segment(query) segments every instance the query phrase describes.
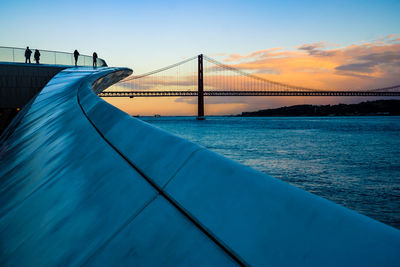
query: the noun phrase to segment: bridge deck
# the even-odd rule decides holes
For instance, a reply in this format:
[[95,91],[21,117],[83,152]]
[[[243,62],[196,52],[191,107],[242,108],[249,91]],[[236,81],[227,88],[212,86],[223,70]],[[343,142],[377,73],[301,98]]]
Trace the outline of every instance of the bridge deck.
[[[204,91],[204,96],[367,96],[400,96],[400,92],[360,91]],[[194,96],[198,96],[198,91],[104,91],[99,94],[100,97],[171,97]]]

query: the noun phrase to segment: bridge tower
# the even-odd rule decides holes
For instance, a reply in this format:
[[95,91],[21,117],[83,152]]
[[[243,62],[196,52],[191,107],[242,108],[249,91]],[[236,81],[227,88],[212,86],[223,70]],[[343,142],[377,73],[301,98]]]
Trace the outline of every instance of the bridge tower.
[[204,90],[203,71],[203,56],[201,53],[198,57],[198,113],[197,120],[203,120],[205,119],[204,114]]

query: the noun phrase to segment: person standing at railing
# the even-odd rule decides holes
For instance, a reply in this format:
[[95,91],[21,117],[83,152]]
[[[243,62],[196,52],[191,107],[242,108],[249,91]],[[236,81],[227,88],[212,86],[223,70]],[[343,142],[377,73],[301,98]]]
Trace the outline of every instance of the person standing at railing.
[[77,63],[79,55],[80,55],[78,51],[76,49],[74,52],[75,66],[77,66]]
[[30,57],[31,57],[32,52],[29,48],[29,47],[28,45],[25,51],[25,63],[31,63]]
[[93,68],[96,68],[97,66],[97,60],[98,56],[96,52],[94,52],[93,55]]
[[36,64],[39,64],[40,58],[40,53],[38,49],[36,49],[34,54],[34,58],[36,62]]

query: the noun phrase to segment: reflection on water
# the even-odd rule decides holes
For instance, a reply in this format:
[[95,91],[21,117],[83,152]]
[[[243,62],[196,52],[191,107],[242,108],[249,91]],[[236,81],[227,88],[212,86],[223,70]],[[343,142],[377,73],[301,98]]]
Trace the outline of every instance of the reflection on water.
[[289,117],[259,118],[209,117],[204,121],[197,121],[192,117],[166,117],[158,118],[142,117],[143,120],[203,146],[234,160],[340,204],[400,229],[400,117],[309,117],[297,118]]

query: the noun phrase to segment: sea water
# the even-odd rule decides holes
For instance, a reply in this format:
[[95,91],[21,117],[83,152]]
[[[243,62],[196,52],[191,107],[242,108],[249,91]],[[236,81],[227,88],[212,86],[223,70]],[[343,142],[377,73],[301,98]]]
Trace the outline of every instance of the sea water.
[[193,117],[162,117],[158,118],[146,117],[140,118],[145,121],[179,136],[192,141],[222,155],[298,187],[333,201],[358,212],[400,229],[400,117],[390,117],[378,116],[375,117],[209,117],[204,121],[198,121]]

